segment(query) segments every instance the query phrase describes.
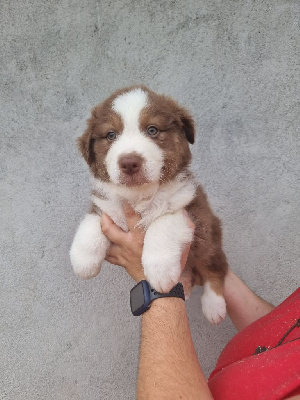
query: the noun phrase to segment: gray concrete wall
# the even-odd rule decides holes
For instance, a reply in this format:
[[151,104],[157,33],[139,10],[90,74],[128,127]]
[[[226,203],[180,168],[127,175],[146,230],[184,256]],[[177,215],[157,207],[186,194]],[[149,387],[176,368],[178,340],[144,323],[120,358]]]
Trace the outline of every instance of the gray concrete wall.
[[[248,1],[194,0],[137,1],[131,0],[46,0],[1,0],[0,22],[1,124],[0,199],[1,281],[0,304],[1,321],[0,342],[0,398],[5,400],[118,399],[134,399],[139,343],[139,319],[131,317],[128,301],[129,291],[133,283],[120,268],[105,265],[100,276],[89,282],[79,280],[73,275],[68,254],[75,230],[88,205],[88,170],[75,147],[75,139],[83,132],[90,109],[117,88],[134,83],[145,83],[155,90],[172,96],[190,108],[197,122],[197,141],[193,148],[193,169],[208,192],[212,205],[223,221],[225,247],[231,267],[260,295],[277,304],[299,285],[300,231],[300,141],[299,122],[300,6],[297,0]],[[195,345],[205,373],[211,371],[221,349],[235,331],[228,319],[219,327],[211,327],[199,311],[201,289],[197,287],[187,305]]]

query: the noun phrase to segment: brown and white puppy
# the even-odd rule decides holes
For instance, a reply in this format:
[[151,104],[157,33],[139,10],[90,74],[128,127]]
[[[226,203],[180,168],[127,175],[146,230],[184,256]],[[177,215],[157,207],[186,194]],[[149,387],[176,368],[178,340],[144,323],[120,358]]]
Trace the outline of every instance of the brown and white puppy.
[[[100,218],[101,212],[107,213],[117,225],[126,231],[127,227],[122,205],[123,201],[129,202],[135,211],[141,215],[140,225],[146,230],[142,259],[145,275],[153,287],[160,292],[168,292],[180,279],[184,284],[187,297],[195,284],[203,285],[202,308],[205,315],[211,323],[220,323],[226,314],[226,307],[223,295],[223,281],[228,268],[226,258],[222,250],[220,221],[211,211],[207,198],[201,187],[195,181],[189,169],[191,158],[189,143],[194,143],[195,132],[193,119],[187,111],[170,98],[155,93],[143,86],[133,86],[116,92],[101,104],[94,108],[85,133],[79,139],[79,148],[90,168],[92,189],[91,202],[91,209],[79,226],[72,245],[70,254],[74,272],[83,278],[90,278],[98,275],[110,243],[101,231]],[[180,261],[182,248],[193,239],[185,270],[181,275]],[[196,226],[194,234],[189,226],[183,213],[185,208]]]

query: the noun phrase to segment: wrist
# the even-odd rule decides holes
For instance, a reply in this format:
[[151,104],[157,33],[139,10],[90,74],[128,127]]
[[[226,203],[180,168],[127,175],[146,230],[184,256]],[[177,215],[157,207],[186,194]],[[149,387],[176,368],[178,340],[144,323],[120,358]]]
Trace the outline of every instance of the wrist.
[[145,277],[142,264],[136,264],[128,263],[125,265],[124,266],[127,272],[136,283],[138,283],[142,280],[147,280],[147,278]]
[[135,282],[138,283],[143,280],[147,280],[147,279],[143,273],[137,273],[139,274],[134,274],[136,275],[132,276]]
[[143,314],[142,316],[149,315],[172,315],[174,311],[175,312],[180,312],[185,309],[185,301],[182,301],[182,299],[174,297],[166,297],[162,298],[159,298],[152,302],[151,306],[148,311]]

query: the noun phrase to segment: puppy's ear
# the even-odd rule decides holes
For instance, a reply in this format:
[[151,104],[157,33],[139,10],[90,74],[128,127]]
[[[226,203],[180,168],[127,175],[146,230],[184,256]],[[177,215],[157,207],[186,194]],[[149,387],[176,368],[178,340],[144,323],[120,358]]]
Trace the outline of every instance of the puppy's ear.
[[193,144],[194,143],[195,133],[195,126],[193,118],[187,110],[183,108],[181,108],[180,111],[180,117],[182,124],[183,130],[187,139],[189,143]]
[[88,120],[87,125],[88,125],[86,130],[83,135],[78,138],[77,141],[78,146],[81,153],[85,160],[89,166],[92,166],[95,160],[95,156],[93,148],[94,140],[95,140],[92,136],[93,131],[94,127],[94,116],[92,112],[92,117]]

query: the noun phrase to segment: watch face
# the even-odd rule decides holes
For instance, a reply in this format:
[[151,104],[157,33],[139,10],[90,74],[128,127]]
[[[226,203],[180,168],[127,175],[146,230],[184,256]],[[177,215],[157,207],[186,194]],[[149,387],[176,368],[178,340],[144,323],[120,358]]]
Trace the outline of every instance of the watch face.
[[130,301],[131,307],[132,312],[136,311],[140,309],[144,306],[145,301],[144,292],[143,283],[142,281],[138,283],[131,291]]

